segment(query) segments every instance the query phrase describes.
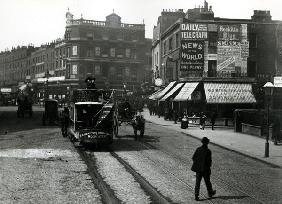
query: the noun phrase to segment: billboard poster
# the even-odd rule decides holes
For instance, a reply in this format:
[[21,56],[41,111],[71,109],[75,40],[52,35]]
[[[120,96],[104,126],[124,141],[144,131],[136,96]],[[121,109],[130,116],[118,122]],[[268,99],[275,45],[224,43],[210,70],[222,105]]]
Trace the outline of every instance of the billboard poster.
[[218,40],[227,41],[234,41],[232,40],[239,41],[240,39],[240,24],[234,24],[228,25],[229,24],[225,25],[219,25],[218,28]]
[[247,39],[247,24],[234,24],[226,25],[228,24],[218,25],[218,30],[217,53],[217,59],[218,57],[217,65],[217,69],[218,75],[225,74],[239,73],[243,75],[247,73],[247,59],[249,56],[249,42]]
[[180,53],[181,59],[180,70],[183,71],[193,70],[194,71],[203,70],[204,64],[204,41],[200,41],[184,40],[186,41],[181,41],[181,55]]
[[181,25],[181,39],[192,40],[204,40],[208,38],[207,28],[207,24],[191,23],[184,23],[182,24]]

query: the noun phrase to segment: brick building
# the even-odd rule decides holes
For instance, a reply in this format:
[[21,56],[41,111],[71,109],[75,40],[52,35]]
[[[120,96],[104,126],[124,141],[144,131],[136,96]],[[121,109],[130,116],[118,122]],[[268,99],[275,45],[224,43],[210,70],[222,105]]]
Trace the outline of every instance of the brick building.
[[146,53],[150,52],[151,41],[145,38],[145,24],[126,24],[121,22],[121,17],[114,13],[113,13],[106,17],[106,21],[101,21],[87,20],[82,18],[78,19],[73,19],[73,15],[68,11],[66,15],[67,20],[64,43],[65,43],[66,56],[63,57],[63,61],[66,61],[66,79],[77,80],[81,84],[88,75],[95,76],[97,85],[100,88],[106,87],[113,88],[122,88],[125,83],[127,88],[132,90],[146,80],[146,67],[148,66],[150,55],[146,54]]
[[[166,84],[176,81],[183,84],[185,91],[180,87],[169,93],[170,97],[166,97],[163,101],[179,103],[185,106],[188,112],[189,111],[216,110],[220,110],[222,114],[231,114],[235,108],[255,108],[257,103],[261,108],[263,104],[263,93],[262,86],[268,81],[273,81],[273,77],[282,73],[281,46],[281,33],[282,27],[280,26],[282,22],[271,19],[270,11],[261,11],[255,10],[253,16],[249,19],[230,19],[215,17],[211,6],[210,8],[205,0],[204,6],[188,10],[184,17],[177,20],[159,35],[160,40],[152,46],[160,48],[159,64],[164,73],[160,76]],[[152,61],[155,62],[156,56],[152,53]],[[178,93],[183,94],[183,97],[177,97]],[[153,66],[151,70],[156,70]]]

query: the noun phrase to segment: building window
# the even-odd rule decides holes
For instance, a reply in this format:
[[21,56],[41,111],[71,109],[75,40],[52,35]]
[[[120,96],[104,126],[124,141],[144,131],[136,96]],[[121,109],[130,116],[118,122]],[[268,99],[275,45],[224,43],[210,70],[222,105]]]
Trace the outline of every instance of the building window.
[[93,40],[94,38],[94,33],[90,32],[87,32],[86,36],[88,40]]
[[78,75],[78,68],[76,64],[72,65],[72,74],[76,75],[77,73]]
[[67,57],[70,57],[70,47],[68,47],[67,50]]
[[208,45],[209,53],[212,54],[216,54],[217,52],[217,42],[218,36],[217,32],[209,32],[208,35]]
[[158,55],[159,55],[157,51],[156,60],[157,58],[157,64],[156,62],[157,66],[159,64],[159,60]]
[[169,50],[172,50],[172,38],[170,38],[169,41]]
[[131,68],[131,74],[130,72],[131,78],[132,81],[136,81],[137,79],[137,69],[135,68]]
[[111,48],[110,51],[110,55],[111,57],[115,57],[115,48]]
[[130,70],[127,66],[124,70],[124,75],[125,73],[126,78],[129,78],[130,74]]
[[65,40],[70,40],[70,32],[66,32],[65,38],[67,39]]
[[123,69],[122,68],[118,68],[117,71],[116,75],[117,73],[117,79],[120,80],[122,79],[123,72],[122,74]]
[[175,43],[177,49],[179,46],[179,34],[177,33],[175,37]]
[[94,68],[94,75],[101,75],[101,66],[99,65],[95,65]]
[[110,81],[111,80],[115,79],[116,75],[115,77],[116,73],[115,72],[115,67],[110,67],[109,69],[109,73],[108,73]]
[[125,56],[128,58],[130,58],[131,52],[132,51],[128,48],[126,48],[125,52]]
[[96,56],[100,56],[101,54],[101,52],[100,47],[95,47],[95,54]]
[[87,57],[92,57],[93,49],[89,47],[87,50]]
[[77,46],[73,46],[72,49],[72,54],[73,56],[77,56]]
[[165,56],[166,52],[166,40],[163,45],[163,53]]

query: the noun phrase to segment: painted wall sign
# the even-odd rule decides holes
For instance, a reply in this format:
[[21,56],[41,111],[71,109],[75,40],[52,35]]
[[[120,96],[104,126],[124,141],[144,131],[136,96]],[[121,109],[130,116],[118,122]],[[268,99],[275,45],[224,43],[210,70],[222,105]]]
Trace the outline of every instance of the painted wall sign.
[[185,24],[181,24],[181,38],[184,39],[195,39],[193,40],[202,39],[206,39],[208,38],[207,31],[207,24],[202,24],[189,23]]
[[240,40],[240,24],[233,24],[229,25],[219,25],[218,30],[218,39],[220,40],[227,41]]
[[218,75],[229,73],[229,74],[236,73],[247,74],[247,59],[249,56],[249,42],[247,39],[247,24],[232,24],[228,25],[224,24],[225,25],[219,25],[218,28],[217,54],[217,69]]
[[202,41],[195,41],[189,40],[191,41],[181,41],[181,60],[180,69],[181,71],[196,70],[202,70],[204,65],[204,42]]

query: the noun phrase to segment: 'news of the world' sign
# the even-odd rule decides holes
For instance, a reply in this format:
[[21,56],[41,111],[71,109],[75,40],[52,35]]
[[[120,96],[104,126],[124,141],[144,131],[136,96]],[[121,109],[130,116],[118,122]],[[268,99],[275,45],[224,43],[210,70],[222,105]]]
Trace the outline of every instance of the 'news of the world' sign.
[[180,67],[181,71],[196,70],[202,70],[204,65],[204,42],[202,41],[194,41],[190,40],[188,41],[181,41],[181,65]]
[[196,40],[201,39],[199,40],[207,39],[208,37],[207,30],[207,24],[202,24],[188,23],[186,24],[181,24],[181,38],[184,39],[192,40]]

